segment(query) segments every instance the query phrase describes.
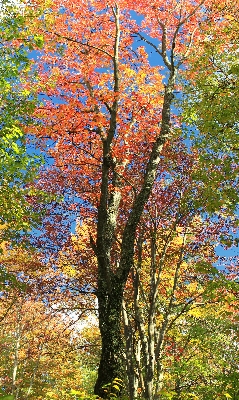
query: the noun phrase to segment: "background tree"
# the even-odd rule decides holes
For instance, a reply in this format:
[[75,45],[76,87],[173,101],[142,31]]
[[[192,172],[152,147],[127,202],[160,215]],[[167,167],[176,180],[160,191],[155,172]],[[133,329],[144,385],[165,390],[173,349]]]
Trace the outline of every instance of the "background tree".
[[77,356],[76,345],[76,337],[73,339],[72,332],[68,327],[70,323],[63,320],[60,316],[54,315],[47,310],[43,303],[29,300],[20,301],[12,307],[7,316],[1,324],[1,377],[3,388],[3,394],[12,394],[15,399],[42,399],[49,398],[64,399],[71,398],[71,389],[80,390],[82,383],[79,360]]
[[[5,280],[0,293],[0,322],[1,332],[0,336],[1,360],[0,374],[2,395],[12,395],[14,399],[72,399],[72,391],[83,393],[81,366],[82,362],[80,350],[86,346],[87,336],[80,333],[82,322],[88,311],[85,299],[80,299],[74,291],[70,297],[70,292],[66,290],[66,283],[61,276],[62,272],[56,272],[42,263],[42,255],[36,251],[20,249],[17,247],[13,250],[5,243],[0,259],[1,268],[5,271]],[[73,309],[77,302],[77,308]],[[8,279],[9,274],[12,279]]]
[[[47,149],[54,162],[42,176],[39,184],[50,191],[63,194],[71,209],[79,210],[79,219],[88,226],[91,249],[97,259],[97,294],[99,310],[99,324],[102,341],[102,350],[95,392],[105,397],[104,385],[124,375],[123,343],[121,329],[121,310],[124,290],[130,272],[134,266],[135,242],[139,235],[139,226],[145,212],[154,202],[154,195],[160,184],[171,180],[177,188],[174,192],[177,198],[183,197],[183,204],[178,215],[183,218],[185,210],[194,215],[202,214],[206,224],[216,221],[218,213],[230,202],[230,213],[234,212],[236,200],[236,171],[230,158],[226,164],[220,163],[214,174],[214,161],[221,149],[215,140],[216,148],[205,169],[200,152],[206,152],[207,142],[189,143],[190,136],[180,123],[175,97],[180,88],[176,83],[178,74],[193,79],[190,56],[197,50],[202,55],[206,28],[216,23],[221,29],[229,25],[228,20],[221,17],[221,10],[215,7],[213,1],[170,1],[147,3],[143,1],[117,4],[112,2],[93,1],[89,4],[64,1],[54,1],[38,21],[39,36],[43,32],[46,39],[40,66],[41,76],[39,92],[44,92],[43,103],[35,114],[36,120],[41,122],[41,126],[32,127],[40,146]],[[193,185],[189,188],[180,186],[180,176],[188,170]],[[164,229],[172,225],[176,214],[172,211],[170,203],[166,201],[168,211]],[[148,52],[149,47],[157,57],[156,66],[150,65]],[[132,15],[132,11],[139,13],[143,20],[141,24],[137,24]],[[55,228],[47,231],[53,243],[57,240]],[[181,147],[186,136],[185,157],[181,164]],[[79,269],[86,265],[84,255],[78,265]],[[226,188],[225,182],[234,187],[232,195]],[[47,228],[52,225],[52,215],[48,214]],[[223,228],[227,234],[231,216],[227,224],[223,222]],[[217,190],[210,186],[214,179],[217,183]],[[171,166],[170,172],[165,166],[165,159]],[[68,218],[68,214],[61,214],[61,221]],[[226,51],[221,40],[220,51]],[[205,171],[210,178],[208,183],[205,178]],[[225,195],[231,199],[225,202]],[[66,249],[62,244],[63,255]],[[208,141],[210,152],[212,147]]]
[[[238,85],[238,8],[235,1],[222,3],[212,4],[206,24],[202,23],[200,27],[202,35],[200,45],[203,51],[194,50],[191,54],[192,59],[191,69],[186,73],[187,77],[183,107],[183,113],[184,121],[188,124],[189,134],[200,153],[199,163],[201,164],[200,173],[196,178],[201,180],[202,185],[208,186],[208,182],[210,178],[210,184],[205,193],[211,197],[211,208],[221,202],[221,213],[223,209],[228,213],[233,212],[238,201],[238,193],[237,188],[238,172],[237,168],[238,162]],[[213,18],[222,18],[225,23],[220,27],[212,22]]]
[[[14,6],[11,2],[1,2],[1,7],[0,28],[1,32],[0,39],[0,108],[1,112],[0,121],[0,133],[1,137],[0,150],[0,184],[1,188],[0,203],[1,240],[11,239],[11,241],[19,239],[21,233],[26,233],[32,225],[36,224],[37,218],[27,198],[30,192],[30,184],[34,181],[42,159],[27,151],[26,136],[24,133],[23,125],[28,125],[35,106],[36,100],[35,94],[32,87],[30,91],[24,88],[24,83],[33,79],[34,74],[32,68],[32,64],[28,56],[29,51],[37,48],[40,43],[36,36],[33,38],[26,25],[26,18],[30,17],[30,13],[25,6],[25,16],[21,7]],[[32,188],[32,193],[36,190]]]
[[[198,399],[205,398],[205,390],[209,399],[218,395],[232,384],[233,389],[231,393],[237,393],[235,382],[238,371],[236,365],[232,360],[232,353],[237,351],[236,326],[232,321],[231,315],[236,315],[236,306],[228,312],[232,304],[238,301],[235,296],[236,284],[227,280],[225,275],[213,266],[217,258],[212,245],[216,232],[215,225],[212,232],[207,224],[208,232],[206,238],[202,219],[194,217],[186,227],[181,223],[165,230],[161,225],[164,216],[159,212],[155,213],[150,224],[146,223],[147,229],[141,231],[138,242],[138,254],[126,288],[123,308],[126,348],[126,358],[130,395],[130,399],[141,398],[171,398],[180,399],[192,395],[198,395]],[[223,348],[218,344],[224,342],[229,344]],[[200,248],[200,257],[195,249],[195,245]],[[220,227],[216,233],[220,234]],[[161,204],[158,211],[162,210]]]

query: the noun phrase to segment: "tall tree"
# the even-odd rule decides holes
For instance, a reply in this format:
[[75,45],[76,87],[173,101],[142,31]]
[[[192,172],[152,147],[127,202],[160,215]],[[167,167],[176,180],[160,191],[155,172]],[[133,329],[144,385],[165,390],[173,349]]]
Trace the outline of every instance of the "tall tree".
[[[189,176],[195,183],[194,189],[187,193],[187,188],[179,185],[174,195],[178,197],[182,196],[194,212],[218,212],[223,198],[223,172],[218,182],[217,201],[210,205],[214,195],[209,185],[202,186],[200,178],[199,148],[190,149],[186,147],[188,155],[182,165],[178,165],[179,149],[186,134],[183,130],[174,99],[180,89],[176,84],[177,76],[182,73],[185,80],[185,69],[190,70],[190,55],[201,43],[205,37],[201,27],[202,21],[205,25],[217,23],[222,28],[228,21],[220,17],[220,10],[213,8],[213,1],[181,1],[125,2],[93,1],[89,3],[64,0],[52,2],[39,20],[35,22],[46,39],[40,66],[41,74],[39,93],[44,91],[43,104],[35,114],[37,121],[41,121],[42,127],[32,128],[42,148],[46,146],[54,162],[41,178],[41,185],[53,192],[63,193],[71,208],[79,210],[80,225],[86,223],[89,228],[89,239],[91,248],[97,260],[97,293],[99,312],[99,324],[102,341],[102,350],[95,392],[105,397],[103,386],[124,375],[123,344],[121,330],[121,311],[124,288],[134,263],[135,241],[139,234],[139,224],[148,206],[153,204],[155,192],[160,184],[173,178],[182,171],[197,165],[197,174]],[[150,64],[149,49],[155,52],[156,66]],[[164,162],[167,158],[171,164],[171,173],[169,174]],[[134,19],[135,11],[143,22],[139,25]],[[84,267],[86,258],[82,257],[77,268]],[[170,213],[170,205],[168,202],[168,218],[174,218]],[[181,181],[174,178],[175,185]],[[183,213],[179,207],[180,219]]]

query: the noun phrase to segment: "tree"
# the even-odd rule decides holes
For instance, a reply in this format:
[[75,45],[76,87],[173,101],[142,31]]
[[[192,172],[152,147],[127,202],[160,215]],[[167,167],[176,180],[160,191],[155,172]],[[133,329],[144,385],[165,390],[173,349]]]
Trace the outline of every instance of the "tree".
[[[5,284],[1,286],[0,299],[0,325],[1,329],[0,340],[0,375],[2,384],[1,395],[12,395],[14,400],[39,399],[73,399],[72,391],[83,393],[82,380],[80,347],[85,346],[79,325],[87,315],[88,311],[87,303],[74,292],[71,297],[68,289],[66,293],[66,282],[64,282],[60,272],[55,273],[47,266],[42,263],[42,255],[38,252],[17,247],[13,249],[5,243],[0,259],[1,269],[5,271]],[[74,302],[78,303],[74,310]]]
[[[237,180],[238,148],[237,144],[238,126],[238,89],[238,62],[237,58],[238,46],[238,12],[236,2],[213,5],[209,22],[206,26],[202,23],[201,28],[203,35],[201,43],[204,50],[202,54],[195,49],[191,54],[193,58],[191,70],[187,76],[187,80],[185,88],[185,101],[183,105],[184,121],[189,124],[190,135],[194,137],[194,145],[200,149],[200,162],[204,167],[201,172],[201,179],[206,182],[212,178],[211,187],[213,194],[213,203],[221,201],[221,206],[225,208],[228,212],[230,208],[235,209],[235,204],[238,204],[238,193],[235,187]],[[214,11],[218,11],[225,22],[224,28],[211,23]],[[217,195],[218,190],[223,190],[223,195],[220,201]],[[222,173],[224,177],[224,189],[220,188]],[[210,170],[210,165],[215,167]]]
[[[232,354],[237,351],[236,324],[232,322],[231,317],[235,313],[237,300],[235,295],[236,285],[227,278],[213,266],[217,258],[212,245],[215,235],[220,234],[220,228],[213,227],[213,232],[207,225],[207,234],[203,221],[195,216],[190,222],[185,219],[183,224],[168,226],[166,231],[161,225],[164,215],[161,209],[154,211],[158,218],[151,214],[151,224],[141,224],[141,232],[137,245],[136,259],[125,290],[123,310],[126,351],[126,360],[130,399],[140,398],[151,399],[165,398],[188,399],[189,393],[201,396],[206,391],[210,399],[220,393],[232,384],[234,392],[238,391],[236,383],[237,367],[232,358]],[[200,248],[200,255],[194,249],[195,245]],[[227,343],[226,348],[218,344]],[[172,205],[176,208],[177,199]],[[163,198],[167,197],[165,190]]]
[[3,389],[3,394],[12,394],[16,400],[23,399],[71,399],[71,389],[80,390],[82,383],[80,365],[77,354],[77,336],[74,337],[70,327],[70,321],[63,320],[60,315],[55,315],[47,309],[42,301],[33,301],[30,299],[19,299],[17,303],[13,306],[7,316],[1,324],[1,377]]
[[[41,122],[41,127],[32,127],[42,149],[46,145],[54,162],[42,176],[40,184],[53,192],[63,193],[71,209],[79,210],[79,218],[88,224],[91,249],[97,259],[97,293],[99,312],[99,324],[102,342],[102,350],[95,392],[105,398],[103,386],[124,375],[123,341],[121,331],[121,311],[124,289],[134,263],[135,241],[139,234],[139,226],[146,210],[151,207],[160,184],[172,180],[174,185],[179,184],[181,170],[193,169],[195,161],[197,175],[189,174],[194,184],[188,192],[186,187],[178,186],[175,195],[183,198],[183,210],[179,207],[179,218],[183,217],[185,209],[193,215],[208,212],[212,214],[220,210],[224,194],[223,185],[224,174],[219,165],[217,199],[211,206],[213,192],[208,184],[202,183],[201,174],[204,168],[200,162],[199,147],[184,146],[184,163],[178,168],[178,160],[183,139],[187,133],[180,124],[175,98],[180,87],[176,83],[178,75],[182,74],[185,80],[185,67],[190,71],[190,56],[202,41],[204,33],[200,30],[201,23],[214,25],[215,20],[221,28],[229,22],[221,17],[220,10],[213,8],[213,1],[169,1],[148,3],[143,1],[114,3],[94,0],[89,4],[55,0],[38,20],[39,35],[44,34],[45,44],[40,66],[41,76],[39,91],[45,93],[42,106],[35,113],[36,120]],[[150,65],[148,49],[153,50],[158,58],[155,66]],[[142,16],[143,20],[139,25],[133,18],[133,11]],[[168,218],[171,225],[170,206],[168,202]],[[165,165],[166,161],[170,166],[170,175]],[[79,268],[85,265],[83,261],[79,261]],[[211,162],[208,168],[211,172],[213,167]],[[223,51],[222,41],[219,50]]]
[[27,152],[26,135],[24,134],[23,125],[28,125],[36,103],[35,94],[32,88],[30,91],[24,88],[24,82],[33,78],[32,64],[30,60],[27,56],[27,52],[31,49],[37,48],[36,40],[30,38],[30,34],[26,27],[25,18],[30,16],[25,7],[25,16],[24,18],[22,10],[8,2],[2,2],[1,7],[0,27],[1,31],[0,42],[0,88],[1,92],[0,99],[1,114],[0,121],[1,136],[0,153],[0,173],[1,177],[0,184],[1,188],[0,201],[0,209],[1,241],[11,239],[17,241],[22,232],[26,233],[36,222],[37,218],[27,198],[30,192],[34,193],[35,189],[29,187],[36,177],[41,162],[41,158]]

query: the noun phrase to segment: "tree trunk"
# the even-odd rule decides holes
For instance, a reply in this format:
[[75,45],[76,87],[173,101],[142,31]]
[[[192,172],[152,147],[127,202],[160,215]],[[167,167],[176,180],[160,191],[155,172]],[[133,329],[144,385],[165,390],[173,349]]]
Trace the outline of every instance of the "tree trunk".
[[99,287],[98,293],[99,311],[99,322],[102,344],[102,348],[97,380],[95,386],[95,393],[103,398],[107,398],[107,387],[104,388],[104,385],[108,385],[112,383],[115,378],[123,379],[125,372],[125,361],[123,347],[123,342],[121,332],[121,313],[123,293],[122,284],[114,275],[112,282],[111,290],[106,290],[105,284],[103,287]]
[[103,385],[111,384],[115,378],[122,379],[126,373],[123,349],[123,344],[121,328],[121,311],[124,289],[130,271],[133,266],[136,233],[139,222],[145,206],[151,194],[160,161],[163,148],[171,133],[171,106],[174,98],[173,94],[177,70],[173,62],[173,44],[171,55],[171,64],[166,55],[166,30],[164,29],[161,55],[167,68],[170,72],[168,82],[165,87],[160,134],[156,138],[145,167],[143,182],[136,196],[122,234],[120,258],[116,266],[111,256],[116,234],[121,197],[121,190],[123,185],[122,176],[117,173],[114,154],[112,152],[112,144],[117,131],[117,123],[120,87],[119,62],[119,45],[120,39],[119,10],[117,4],[113,10],[116,26],[113,62],[114,72],[114,101],[110,110],[110,123],[107,136],[102,135],[102,171],[100,195],[100,200],[98,210],[97,233],[96,244],[92,238],[92,247],[98,260],[98,287],[97,291],[99,312],[99,324],[102,341],[102,348],[97,380],[95,386],[95,393],[103,398],[108,397]]
[[134,333],[130,322],[127,313],[125,301],[123,299],[122,310],[124,329],[125,342],[126,358],[126,367],[128,378],[128,382],[129,400],[133,400],[137,397],[139,382],[139,373],[137,370],[137,362],[140,355],[139,341],[134,344],[133,337]]

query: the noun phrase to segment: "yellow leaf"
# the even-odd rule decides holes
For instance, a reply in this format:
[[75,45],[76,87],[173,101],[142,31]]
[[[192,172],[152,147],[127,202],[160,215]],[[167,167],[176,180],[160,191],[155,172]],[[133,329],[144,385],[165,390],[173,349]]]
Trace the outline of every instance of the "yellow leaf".
[[[236,19],[231,15],[225,15],[225,18],[230,21],[232,21]],[[230,395],[230,397],[231,397],[231,396]]]
[[229,399],[233,397],[228,393],[223,393],[227,399]]

